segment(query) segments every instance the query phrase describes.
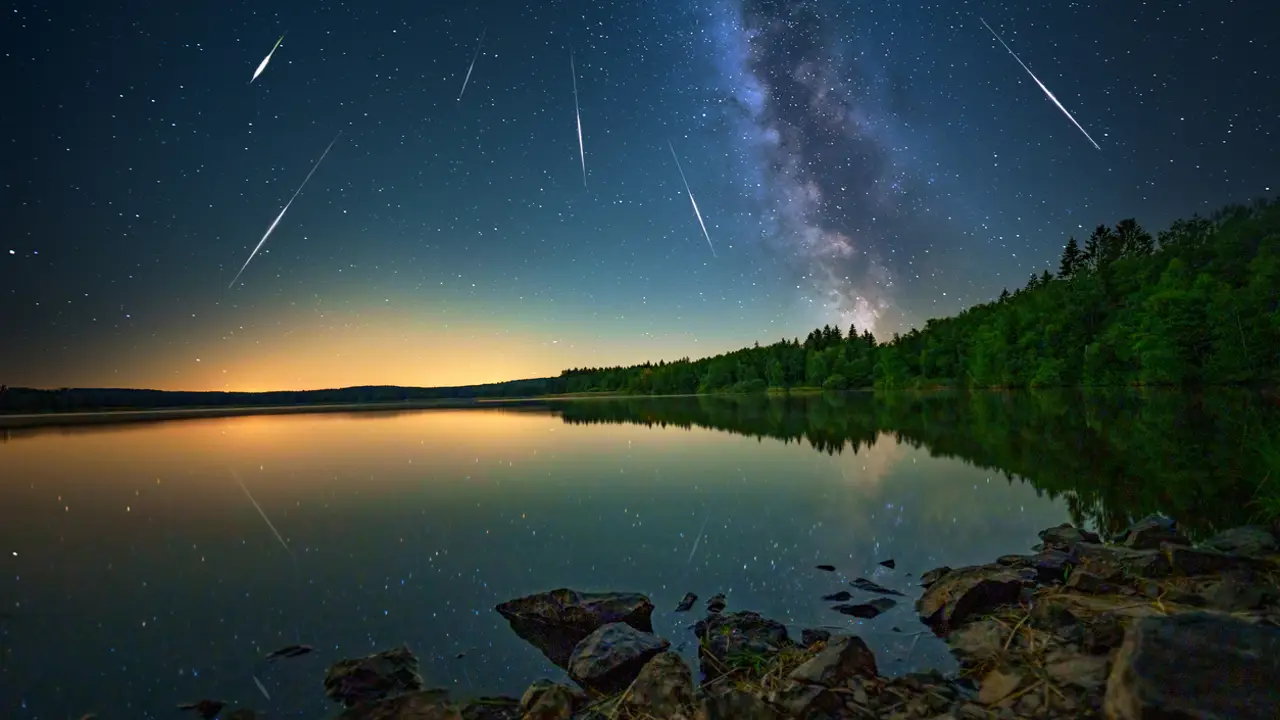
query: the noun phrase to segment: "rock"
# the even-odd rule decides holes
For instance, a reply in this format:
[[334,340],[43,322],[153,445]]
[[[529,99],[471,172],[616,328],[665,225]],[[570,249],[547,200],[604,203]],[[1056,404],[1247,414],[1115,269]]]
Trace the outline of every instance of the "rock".
[[1262,568],[1266,566],[1265,562],[1244,556],[1232,555],[1211,550],[1194,549],[1190,547],[1179,545],[1165,544],[1162,549],[1172,571],[1176,575],[1189,576],[1219,574],[1245,569]]
[[1080,543],[1100,543],[1100,537],[1095,533],[1077,528],[1067,523],[1041,531],[1037,534],[1047,548],[1069,548]]
[[724,593],[719,593],[708,599],[706,605],[707,613],[713,615],[720,614],[725,609],[727,605]]
[[1045,671],[1050,678],[1062,685],[1070,685],[1089,691],[1099,690],[1104,686],[1107,676],[1107,658],[1098,656],[1063,653],[1051,653],[1045,660]]
[[541,679],[529,685],[519,702],[521,720],[567,720],[574,714],[575,709],[586,702],[586,696],[578,690],[546,679]]
[[788,647],[795,647],[795,643],[789,638],[785,625],[749,611],[710,615],[696,624],[694,630],[700,640],[699,647],[701,673],[705,682],[720,676],[730,656],[771,656]]
[[965,664],[978,664],[1001,654],[1007,635],[1005,627],[995,620],[978,620],[966,624],[950,633],[946,639],[949,646]]
[[896,569],[896,563],[894,559],[891,558],[880,562],[878,564],[889,569]]
[[517,635],[537,648],[558,667],[566,668],[574,648],[588,635],[603,625],[621,622],[643,632],[652,632],[651,616],[654,606],[646,596],[636,593],[587,593],[563,589],[521,597],[498,605],[495,609],[506,618]]
[[864,578],[858,578],[849,584],[862,591],[889,595],[904,596],[904,593],[884,587]]
[[1118,587],[1099,576],[1087,571],[1078,570],[1071,573],[1066,584],[1071,589],[1090,594],[1110,594],[1118,591]]
[[791,672],[788,678],[798,682],[829,687],[840,685],[857,676],[874,677],[878,674],[874,655],[860,637],[843,635],[832,638],[821,651]]
[[1257,556],[1280,552],[1280,546],[1270,528],[1264,526],[1252,525],[1238,527],[1226,530],[1203,543],[1204,548],[1221,552],[1249,556]]
[[1171,519],[1157,515],[1151,515],[1131,525],[1123,534],[1122,544],[1132,549],[1159,549],[1163,543],[1190,545],[1190,541],[1176,528],[1176,523]]
[[570,677],[584,686],[607,693],[621,691],[634,680],[642,667],[653,657],[670,647],[670,642],[647,632],[642,632],[627,624],[618,622],[605,625],[589,635],[575,647],[571,656],[568,669]]
[[801,645],[806,648],[811,646],[818,642],[826,642],[831,636],[831,632],[823,629],[803,629],[801,637]]
[[948,566],[943,566],[924,572],[920,578],[920,586],[927,588],[953,570]]
[[822,600],[830,602],[841,602],[846,601],[852,598],[851,593],[844,591],[840,591],[833,594],[823,596]]
[[1105,693],[1106,717],[1121,720],[1158,717],[1177,718],[1230,718],[1234,720],[1272,720],[1280,716],[1280,629],[1251,624],[1229,617],[1197,612],[1180,615],[1137,619],[1129,625],[1122,647],[1115,657]]
[[896,602],[887,598],[876,598],[867,603],[857,604],[841,604],[833,606],[832,609],[843,614],[866,619],[871,619],[896,606]]
[[645,664],[631,686],[623,706],[638,715],[660,718],[673,718],[680,715],[691,716],[695,705],[694,687],[691,671],[679,655],[671,652],[664,652],[655,656]]
[[447,693],[439,690],[403,693],[392,697],[359,703],[347,709],[339,716],[337,720],[462,720],[462,716],[458,710],[449,704]]
[[424,684],[418,672],[418,660],[406,646],[360,658],[340,660],[329,667],[325,675],[323,683],[326,697],[347,707],[379,700],[396,694],[423,690]]
[[994,669],[987,673],[980,684],[978,698],[979,702],[988,705],[996,704],[1017,690],[1023,679],[1022,674],[1008,669]]
[[675,612],[686,612],[690,610],[698,597],[696,594],[690,592],[685,594],[676,607]]
[[823,564],[818,566],[817,564],[816,569],[827,572],[833,572],[837,569],[832,565]]
[[758,697],[738,689],[732,689],[705,697],[698,716],[699,720],[781,720],[781,715]]
[[1031,608],[1029,621],[1032,626],[1043,630],[1054,631],[1077,624],[1080,620],[1071,610],[1051,596],[1047,596],[1036,599]]
[[523,720],[524,716],[519,699],[508,697],[479,697],[467,701],[460,709],[461,720]]
[[969,617],[978,614],[984,614],[1002,605],[1018,601],[1023,581],[1014,569],[998,565],[967,567],[952,571],[927,589],[915,606],[924,623],[938,631],[956,627]]
[[1082,543],[1075,546],[1075,552],[1089,564],[1091,570],[1098,574],[1110,577],[1108,573],[1102,571],[1101,567],[1113,568],[1119,573],[1130,578],[1160,578],[1170,574],[1171,568],[1165,554],[1158,550],[1139,550],[1118,546],[1112,546],[1097,544]]
[[1227,574],[1219,581],[1207,588],[1206,595],[1207,604],[1214,608],[1228,613],[1258,609],[1275,600],[1278,594],[1273,586],[1265,585],[1259,580],[1234,574]]
[[238,708],[231,711],[225,716],[225,720],[258,720],[258,714],[254,710],[246,708]]
[[1119,619],[1114,615],[1109,614],[1099,616],[1086,625],[1081,633],[1080,642],[1082,649],[1089,653],[1099,655],[1107,654],[1122,644],[1125,630]]

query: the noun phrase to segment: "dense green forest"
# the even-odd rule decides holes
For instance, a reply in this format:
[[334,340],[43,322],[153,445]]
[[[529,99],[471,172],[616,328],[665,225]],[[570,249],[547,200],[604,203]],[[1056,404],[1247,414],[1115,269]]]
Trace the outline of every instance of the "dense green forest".
[[816,388],[823,389],[969,387],[1169,386],[1276,383],[1280,370],[1280,202],[1257,201],[1251,206],[1231,206],[1207,218],[1182,219],[1154,237],[1131,219],[1096,228],[1083,242],[1067,239],[1058,269],[1031,275],[1025,286],[949,318],[929,320],[924,327],[879,344],[870,332],[826,326],[804,338],[747,348],[708,358],[623,367],[570,369],[555,377],[451,388],[370,387],[260,393],[172,392],[118,389],[0,389],[0,412],[56,412],[111,409],[391,402],[512,397],[591,392],[650,394],[682,394]]
[[1254,205],[1226,207],[1212,217],[1178,221],[1155,237],[1131,219],[1096,228],[1082,244],[1069,237],[1056,272],[1032,273],[1025,286],[949,318],[929,320],[923,327],[879,345],[868,332],[827,326],[798,339],[748,348],[701,360],[565,371],[559,379],[567,392],[600,391],[663,394],[815,387],[836,390],[851,388],[973,387],[1162,386],[1274,383],[1280,376],[1280,202],[1257,201]]
[[1280,476],[1280,405],[1273,396],[1231,388],[1194,392],[1153,389],[1068,389],[1025,392],[951,392],[870,394],[832,393],[805,395],[707,395],[677,398],[628,397],[553,404],[566,423],[633,423],[651,426],[704,427],[755,437],[802,443],[827,454],[856,453],[887,435],[937,456],[955,458],[987,470],[1011,483],[1026,482],[1050,497],[1061,498],[1076,522],[1116,534],[1137,519],[1158,511],[1172,515],[1195,537],[1262,519],[1280,520],[1280,486],[1268,479]]

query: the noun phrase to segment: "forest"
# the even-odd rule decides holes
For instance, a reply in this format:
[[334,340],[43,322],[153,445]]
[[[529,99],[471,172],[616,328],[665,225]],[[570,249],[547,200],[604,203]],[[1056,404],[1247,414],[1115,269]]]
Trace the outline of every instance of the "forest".
[[618,392],[644,394],[676,394],[808,388],[835,390],[866,388],[896,389],[949,387],[1004,388],[1100,386],[1186,386],[1274,384],[1280,371],[1280,202],[1260,200],[1249,206],[1228,206],[1208,218],[1180,219],[1154,237],[1133,219],[1096,227],[1083,243],[1068,237],[1057,269],[1030,275],[1025,285],[953,317],[929,320],[924,326],[880,344],[866,331],[825,326],[800,338],[738,350],[710,358],[624,367],[570,369],[558,378],[565,392]]
[[1250,205],[1229,206],[1206,218],[1181,219],[1154,236],[1132,219],[1096,227],[1083,242],[1067,238],[1058,268],[1031,275],[1024,286],[949,318],[931,319],[924,326],[880,344],[867,330],[826,326],[799,337],[697,360],[685,359],[624,367],[568,369],[556,377],[449,388],[373,387],[258,393],[188,392],[79,388],[41,389],[0,387],[0,412],[60,412],[116,409],[394,402],[519,397],[589,393],[661,394],[732,393],[813,389],[879,389],[1275,385],[1280,373],[1280,202],[1260,200]]

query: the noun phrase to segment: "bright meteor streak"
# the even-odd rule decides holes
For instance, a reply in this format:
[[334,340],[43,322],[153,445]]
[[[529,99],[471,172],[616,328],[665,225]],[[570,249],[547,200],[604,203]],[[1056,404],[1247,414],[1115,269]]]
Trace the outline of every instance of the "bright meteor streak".
[[669,140],[669,147],[674,158],[681,177],[691,201],[696,216],[712,253],[713,257],[717,257],[715,250],[700,212],[684,174],[673,146]]
[[300,193],[323,160],[341,135],[340,130],[320,157],[297,190],[275,219],[241,268],[228,286],[228,290],[235,285],[241,275],[272,233],[287,211],[292,203]]
[[276,50],[284,39],[285,35],[282,35],[269,53],[262,61],[255,71],[249,83],[254,82],[257,78],[264,71]]
[[476,50],[465,77],[458,99],[461,100],[473,71],[484,41],[487,31],[486,27],[482,32]]
[[576,80],[576,70],[572,50],[571,53],[571,73],[573,77],[573,86],[575,105],[575,113],[577,125],[577,132],[580,150],[580,156],[582,164],[582,170],[584,185],[584,189],[587,185],[587,179],[585,165],[585,155],[583,141],[583,137]]
[[984,19],[979,18],[982,23],[1023,68],[1046,95],[1082,133],[1096,149],[1101,150],[1100,147],[1054,95],[1034,74],[999,36]]

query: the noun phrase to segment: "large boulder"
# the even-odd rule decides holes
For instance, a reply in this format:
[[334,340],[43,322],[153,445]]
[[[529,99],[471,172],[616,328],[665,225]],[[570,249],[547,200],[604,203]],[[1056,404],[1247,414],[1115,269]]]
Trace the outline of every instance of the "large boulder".
[[803,683],[831,687],[842,685],[855,676],[876,677],[878,673],[874,655],[863,640],[856,636],[838,636],[829,640],[821,650],[790,673],[789,679]]
[[339,660],[327,669],[323,682],[326,697],[347,707],[380,700],[400,694],[422,690],[424,686],[422,678],[418,673],[418,660],[407,647],[400,647],[361,658]]
[[497,605],[496,610],[507,619],[517,635],[536,647],[557,666],[567,669],[573,650],[583,639],[602,626],[612,623],[624,623],[643,632],[652,632],[651,615],[655,605],[645,596],[638,593],[588,593],[564,588],[518,598]]
[[1192,718],[1244,720],[1273,720],[1280,717],[1280,629],[1247,623],[1228,616],[1196,612],[1166,617],[1150,617],[1133,620],[1126,632],[1124,642],[1114,660],[1106,688],[1105,705],[1108,718],[1115,720],[1137,720],[1141,718]]
[[524,720],[570,720],[576,709],[587,702],[587,698],[580,690],[545,679],[540,679],[531,684],[526,690],[519,702],[520,718]]
[[670,647],[670,642],[647,632],[642,632],[627,624],[619,622],[602,626],[582,640],[574,649],[569,662],[568,671],[573,679],[586,687],[606,693],[618,692],[626,688],[650,659]]
[[1203,543],[1203,547],[1225,553],[1252,556],[1267,555],[1280,551],[1280,547],[1275,536],[1269,527],[1254,525],[1237,527],[1223,531]]
[[1000,606],[1017,602],[1024,582],[1024,575],[1013,567],[996,564],[959,568],[948,573],[928,587],[915,606],[923,622],[938,632],[944,632],[961,624],[969,617],[987,613]]
[[690,668],[679,655],[673,652],[661,652],[646,663],[625,695],[621,705],[633,715],[641,717],[668,718],[693,717],[695,706],[695,691]]

